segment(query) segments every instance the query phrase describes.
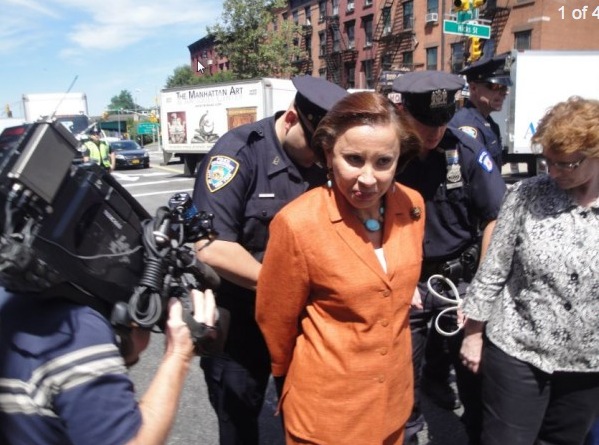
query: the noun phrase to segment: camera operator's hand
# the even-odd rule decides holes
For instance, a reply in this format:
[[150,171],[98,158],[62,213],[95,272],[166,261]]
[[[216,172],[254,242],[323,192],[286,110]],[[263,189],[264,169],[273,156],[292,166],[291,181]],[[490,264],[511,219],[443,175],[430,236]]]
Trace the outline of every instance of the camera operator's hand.
[[[166,347],[165,354],[150,386],[140,402],[140,409],[142,413],[142,426],[135,436],[127,445],[153,445],[164,444],[174,421],[185,379],[189,370],[191,360],[194,356],[194,346],[189,328],[183,320],[183,306],[178,299],[170,298],[168,308],[169,312],[165,330],[166,340]],[[214,295],[210,289],[203,292],[192,290],[190,295],[194,308],[194,319],[199,322],[213,327],[216,320],[216,309]]]
[[[167,344],[166,354],[182,354],[186,359],[190,360],[194,355],[194,346],[189,328],[183,320],[183,307],[180,301],[174,297],[169,300],[169,314],[165,331]],[[204,292],[194,289],[189,292],[194,310],[193,318],[199,323],[203,323],[209,326],[215,326],[217,315],[215,300],[212,290],[208,289]]]

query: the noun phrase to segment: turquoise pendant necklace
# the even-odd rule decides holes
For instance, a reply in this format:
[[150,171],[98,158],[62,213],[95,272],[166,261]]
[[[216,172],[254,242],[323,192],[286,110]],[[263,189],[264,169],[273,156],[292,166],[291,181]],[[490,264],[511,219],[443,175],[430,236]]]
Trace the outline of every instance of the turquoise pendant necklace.
[[379,212],[381,216],[377,219],[370,218],[364,221],[363,223],[366,229],[370,232],[376,232],[380,230],[381,230],[381,220],[383,219],[385,210],[384,208],[384,204],[381,204],[380,209],[379,207]]

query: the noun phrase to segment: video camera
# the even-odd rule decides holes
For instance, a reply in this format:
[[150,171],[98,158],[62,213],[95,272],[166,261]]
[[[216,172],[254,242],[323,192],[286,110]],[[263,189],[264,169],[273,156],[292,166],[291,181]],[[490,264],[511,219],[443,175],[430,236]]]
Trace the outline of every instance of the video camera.
[[[167,299],[171,296],[179,296],[189,312],[192,306],[186,299],[190,288],[217,288],[220,283],[218,275],[208,266],[198,261],[192,249],[185,245],[204,238],[213,239],[217,235],[212,226],[212,215],[197,211],[188,194],[177,194],[172,197],[168,207],[159,207],[155,219],[109,174],[94,163],[76,165],[72,162],[77,154],[78,140],[59,123],[44,121],[5,129],[0,136],[0,193],[4,206],[0,205],[0,285],[11,291],[34,293],[43,298],[62,297],[93,307],[109,318],[115,326],[130,326],[132,321],[144,328],[163,327]],[[215,335],[204,327],[192,326],[193,316],[184,314],[197,343]]]

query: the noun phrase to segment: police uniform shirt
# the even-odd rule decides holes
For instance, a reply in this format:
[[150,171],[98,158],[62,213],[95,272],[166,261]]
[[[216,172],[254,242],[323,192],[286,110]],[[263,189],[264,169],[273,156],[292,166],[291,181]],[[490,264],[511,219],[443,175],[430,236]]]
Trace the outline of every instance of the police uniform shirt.
[[[448,127],[438,148],[430,151],[425,159],[413,158],[397,176],[398,181],[420,192],[424,196],[426,212],[424,255],[425,260],[443,260],[452,258],[458,255],[476,239],[477,229],[481,223],[493,220],[497,218],[506,188],[501,174],[484,147],[461,131]],[[453,183],[448,180],[448,174],[445,150],[454,148],[458,150],[461,180]]]
[[[237,242],[249,251],[257,260],[261,261],[268,237],[268,226],[275,213],[287,203],[315,184],[309,184],[278,142],[274,127],[275,119],[281,114],[233,130],[225,134],[205,157],[200,167],[194,190],[194,203],[199,210],[205,210],[214,214],[214,227],[218,233],[218,240]],[[321,169],[319,181],[311,180],[315,183],[323,184],[325,171]]]
[[[193,201],[198,210],[214,213],[214,227],[218,233],[217,239],[239,243],[258,260],[262,260],[268,238],[268,227],[275,214],[286,204],[313,186],[323,184],[326,180],[325,170],[317,167],[301,170],[293,163],[279,143],[275,131],[275,120],[283,113],[278,113],[274,116],[236,128],[223,135],[203,160],[198,171],[194,189]],[[223,279],[218,292],[218,304],[230,310],[232,314],[227,351],[237,356],[248,354],[247,360],[252,359],[253,350],[242,350],[249,339],[248,325],[257,330],[254,320],[254,308],[255,292]],[[239,348],[234,353],[230,348]],[[255,331],[257,342],[259,336]],[[237,317],[243,317],[244,322]]]
[[471,102],[467,100],[465,106],[456,112],[449,125],[455,127],[478,140],[488,151],[494,160],[497,166],[501,168],[502,164],[502,145],[499,126],[490,115],[486,119]]

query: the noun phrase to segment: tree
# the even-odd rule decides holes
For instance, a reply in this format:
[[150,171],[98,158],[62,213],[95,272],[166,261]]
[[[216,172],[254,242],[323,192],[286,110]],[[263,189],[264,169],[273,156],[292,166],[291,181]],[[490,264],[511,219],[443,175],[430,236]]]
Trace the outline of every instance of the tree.
[[271,77],[275,76],[288,77],[297,71],[291,61],[298,55],[301,49],[294,43],[300,40],[300,27],[289,20],[278,23],[276,31],[273,25],[276,18],[274,11],[278,8],[286,7],[286,0],[225,0],[223,4],[223,13],[219,24],[208,28],[208,32],[215,36],[217,52],[223,57],[227,57],[230,63],[231,68],[238,78]]
[[122,109],[131,111],[140,109],[139,105],[136,105],[133,99],[131,92],[127,90],[122,90],[119,95],[112,97],[108,108],[110,111],[117,112]]
[[236,75],[231,71],[224,71],[218,72],[213,75],[206,74],[200,75],[195,75],[189,65],[182,65],[175,68],[173,74],[167,78],[165,87],[168,88],[179,86],[188,86],[234,80]]

